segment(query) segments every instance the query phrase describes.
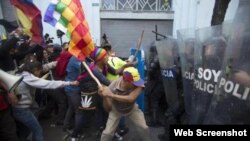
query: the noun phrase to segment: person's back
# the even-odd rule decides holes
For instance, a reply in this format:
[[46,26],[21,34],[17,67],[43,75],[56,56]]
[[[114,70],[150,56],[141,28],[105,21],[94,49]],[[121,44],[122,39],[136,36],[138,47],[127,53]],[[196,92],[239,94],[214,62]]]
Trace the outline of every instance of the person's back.
[[[74,56],[72,56],[69,61],[67,65],[66,71],[67,73],[65,79],[65,81],[72,81],[77,80],[78,75],[80,74],[81,68],[81,62]],[[67,86],[66,88],[65,86],[65,91],[68,92],[79,92],[80,90],[81,89],[77,86]]]
[[[118,69],[127,63],[118,57],[109,56],[108,64],[115,69]],[[108,72],[106,78],[107,76],[107,79],[111,81],[115,80],[119,78],[119,75],[115,75],[111,73]]]
[[18,38],[13,37],[13,38],[6,40],[0,47],[0,68],[5,71],[11,71],[15,69],[15,66],[13,57],[10,55],[13,54],[13,51],[10,51],[15,49],[15,47],[16,43],[18,42]]

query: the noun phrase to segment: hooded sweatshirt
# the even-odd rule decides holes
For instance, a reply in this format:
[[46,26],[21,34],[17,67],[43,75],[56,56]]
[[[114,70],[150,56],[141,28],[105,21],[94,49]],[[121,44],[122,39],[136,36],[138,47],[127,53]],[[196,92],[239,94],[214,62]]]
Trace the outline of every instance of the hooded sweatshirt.
[[24,78],[17,88],[18,103],[13,107],[18,108],[29,108],[32,104],[34,99],[36,88],[45,89],[54,89],[62,87],[68,86],[72,83],[71,82],[59,81],[50,81],[39,78],[30,73],[26,71],[25,71],[20,74],[18,74]]

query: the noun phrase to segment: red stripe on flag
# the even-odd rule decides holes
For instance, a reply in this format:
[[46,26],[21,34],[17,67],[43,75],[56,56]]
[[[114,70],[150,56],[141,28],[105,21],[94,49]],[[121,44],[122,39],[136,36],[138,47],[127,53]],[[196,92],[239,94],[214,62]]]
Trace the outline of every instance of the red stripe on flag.
[[37,43],[41,43],[43,40],[43,35],[42,37],[43,32],[42,23],[42,19],[40,10],[32,3],[25,2],[25,0],[11,0],[12,5],[13,5],[22,11],[25,15],[31,19],[32,24],[32,28],[30,30],[32,34],[32,41],[36,42]]

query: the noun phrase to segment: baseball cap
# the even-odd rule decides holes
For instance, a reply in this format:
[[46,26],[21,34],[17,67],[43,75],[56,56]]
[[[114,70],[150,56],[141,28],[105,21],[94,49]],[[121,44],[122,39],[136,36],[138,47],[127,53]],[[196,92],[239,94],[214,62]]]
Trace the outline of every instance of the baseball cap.
[[145,87],[144,84],[144,80],[142,79],[141,78],[139,73],[137,69],[133,67],[127,67],[129,68],[125,68],[123,72],[123,79],[128,81],[135,85],[136,86],[141,87]]

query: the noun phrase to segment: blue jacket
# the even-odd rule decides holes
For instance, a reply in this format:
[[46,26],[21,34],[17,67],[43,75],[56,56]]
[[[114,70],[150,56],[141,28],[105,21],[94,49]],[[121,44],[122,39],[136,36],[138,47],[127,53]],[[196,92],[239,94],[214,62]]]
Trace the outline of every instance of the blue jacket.
[[[69,61],[67,65],[66,71],[67,73],[65,79],[65,81],[73,81],[77,80],[77,78],[81,72],[81,61],[80,61],[74,56],[72,56]],[[65,87],[65,92],[80,92],[80,87],[78,86],[69,86]]]

